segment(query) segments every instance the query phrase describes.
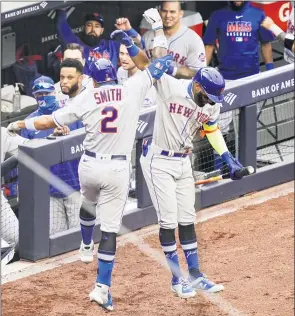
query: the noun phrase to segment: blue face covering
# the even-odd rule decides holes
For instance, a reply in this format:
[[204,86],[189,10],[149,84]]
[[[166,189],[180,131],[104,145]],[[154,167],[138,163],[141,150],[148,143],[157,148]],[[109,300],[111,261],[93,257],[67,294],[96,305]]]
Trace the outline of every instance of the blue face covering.
[[55,96],[40,96],[42,97],[37,97],[36,99],[38,103],[39,107],[38,111],[42,114],[50,114],[56,110],[58,109],[58,103]]

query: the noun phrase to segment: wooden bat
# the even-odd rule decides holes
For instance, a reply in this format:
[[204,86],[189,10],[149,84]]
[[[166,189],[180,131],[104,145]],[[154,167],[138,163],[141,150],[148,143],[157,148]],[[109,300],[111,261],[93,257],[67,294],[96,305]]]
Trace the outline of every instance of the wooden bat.
[[[199,180],[195,182],[195,185],[199,185],[206,184],[226,179],[230,179],[230,174],[228,173],[225,174],[216,176],[207,179],[201,180]],[[240,170],[236,171],[236,175],[239,176],[247,176],[254,173],[254,169],[252,166],[248,166],[244,168],[243,168]]]

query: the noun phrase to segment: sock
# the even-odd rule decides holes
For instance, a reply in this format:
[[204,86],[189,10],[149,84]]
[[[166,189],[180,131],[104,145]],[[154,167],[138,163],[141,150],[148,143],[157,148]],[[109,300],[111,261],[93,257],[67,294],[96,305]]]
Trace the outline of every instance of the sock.
[[116,233],[114,233],[102,232],[102,235],[98,250],[98,266],[96,282],[99,283],[104,284],[110,287],[111,286],[112,270],[113,272],[114,261],[116,249]]
[[199,265],[199,261],[197,247],[197,242],[195,230],[193,224],[191,224],[186,226],[182,225],[179,225],[179,237],[180,241],[187,263],[189,272],[191,276],[196,277],[200,274]]
[[111,285],[111,281],[113,268],[114,264],[114,260],[110,261],[107,261],[101,260],[99,258],[98,263],[97,277],[96,282],[99,283],[104,284],[110,287]]
[[94,206],[89,204],[85,204],[83,201],[81,208],[80,209],[80,225],[82,238],[84,245],[90,245],[93,238],[93,233],[95,225],[96,220],[96,216],[94,215],[96,211]]
[[181,273],[177,251],[174,229],[166,229],[160,228],[159,237],[162,248],[167,260],[168,265],[171,271],[173,276],[172,283],[177,283],[179,278],[182,276]]

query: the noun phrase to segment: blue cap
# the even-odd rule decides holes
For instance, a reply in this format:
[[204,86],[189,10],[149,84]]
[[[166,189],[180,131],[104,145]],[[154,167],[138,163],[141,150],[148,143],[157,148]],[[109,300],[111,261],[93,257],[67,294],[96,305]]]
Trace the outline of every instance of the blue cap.
[[32,92],[33,94],[41,92],[47,92],[49,93],[55,91],[54,82],[50,77],[44,76],[42,76],[34,80],[33,85]]

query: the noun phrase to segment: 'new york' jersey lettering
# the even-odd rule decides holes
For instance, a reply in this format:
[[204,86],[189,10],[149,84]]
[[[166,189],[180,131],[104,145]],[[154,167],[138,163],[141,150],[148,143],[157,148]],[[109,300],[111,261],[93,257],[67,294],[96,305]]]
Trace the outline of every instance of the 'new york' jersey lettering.
[[193,138],[200,129],[204,123],[217,121],[220,111],[220,104],[216,104],[212,106],[208,104],[201,108],[197,106],[188,93],[188,86],[191,81],[189,80],[178,80],[165,74],[161,78],[155,85],[159,95],[159,104],[156,113],[153,137],[153,141],[156,146],[169,150],[174,150],[175,152],[184,151],[192,147],[192,142]]
[[[168,41],[168,54],[171,54],[173,57],[173,61],[174,65],[178,67],[185,66],[192,68],[197,68],[206,66],[205,48],[202,40],[199,35],[190,29],[185,26],[181,26],[177,33],[167,39]],[[144,44],[146,53],[148,58],[152,59],[153,57],[152,53],[153,49],[154,31],[147,31],[143,36]]]

